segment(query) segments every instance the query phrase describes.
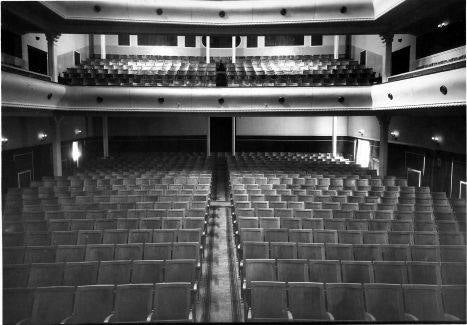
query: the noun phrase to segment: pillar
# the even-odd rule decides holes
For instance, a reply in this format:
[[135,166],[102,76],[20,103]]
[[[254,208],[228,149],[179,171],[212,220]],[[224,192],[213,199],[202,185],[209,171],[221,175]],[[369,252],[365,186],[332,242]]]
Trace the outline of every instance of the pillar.
[[52,147],[52,154],[53,162],[52,160],[53,168],[53,172],[54,176],[62,176],[62,166],[61,143],[61,130],[60,125],[63,118],[62,116],[55,115],[52,120],[53,120],[54,132],[54,137]]
[[94,34],[90,34],[88,35],[89,39],[89,57],[92,58],[93,58],[95,53],[93,52],[95,51],[94,46]]
[[390,124],[391,116],[387,115],[378,115],[377,118],[379,123],[380,129],[380,137],[379,160],[379,176],[384,177],[388,176],[387,175],[388,148],[389,126]]
[[207,157],[210,157],[211,155],[211,149],[210,147],[211,143],[210,139],[211,135],[210,128],[210,117],[207,117],[207,140],[206,144],[207,148]]
[[100,35],[100,55],[101,59],[106,59],[106,44],[105,35]]
[[210,63],[210,36],[208,36],[210,35],[206,36],[206,63]]
[[58,39],[60,35],[56,33],[48,33],[47,35],[46,33],[47,44],[48,52],[47,50],[48,64],[48,75],[51,79],[51,81],[56,82],[58,81],[57,60],[57,56],[55,43]]
[[104,158],[108,158],[109,156],[109,152],[108,133],[108,117],[107,115],[103,115],[102,118],[103,127],[102,125],[103,137],[103,156]]
[[347,34],[345,37],[345,58],[350,60],[351,58],[352,39],[352,35]]
[[333,116],[332,119],[332,156],[335,158],[337,155],[337,116]]
[[236,36],[232,36],[232,63],[235,63],[236,61]]
[[391,77],[392,61],[392,46],[394,34],[385,34],[380,36],[385,44],[385,53],[383,65],[382,70],[382,82],[387,82],[389,77],[390,75]]
[[334,59],[338,59],[339,57],[339,35],[334,35]]
[[232,156],[235,156],[236,154],[236,117],[232,117]]

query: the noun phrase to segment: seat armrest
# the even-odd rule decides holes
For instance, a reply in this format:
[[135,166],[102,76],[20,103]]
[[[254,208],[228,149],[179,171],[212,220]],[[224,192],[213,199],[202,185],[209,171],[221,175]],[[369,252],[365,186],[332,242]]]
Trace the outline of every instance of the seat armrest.
[[31,319],[30,318],[27,318],[23,319],[17,322],[16,325],[27,325],[31,323]]
[[60,324],[67,324],[73,316],[70,316],[66,318],[61,321]]
[[193,285],[193,291],[196,293],[198,289],[198,284],[196,281]]
[[243,269],[244,264],[243,260],[240,260],[239,264],[239,268],[242,269]]
[[288,310],[287,309],[287,313],[288,319],[289,321],[293,320],[293,316],[291,312]]
[[154,315],[154,311],[155,310],[151,311],[151,313],[147,316],[146,321],[147,322],[152,322],[152,318]]
[[109,315],[104,319],[104,323],[108,323],[112,321],[111,320],[115,314],[116,313],[112,313]]
[[246,286],[246,280],[245,278],[242,284],[242,290],[245,291],[246,291],[247,287]]
[[460,321],[460,318],[457,317],[451,314],[447,313],[444,314],[444,319],[447,321],[451,321],[455,322]]
[[251,307],[248,307],[247,318],[247,320],[252,320],[252,314]]
[[365,312],[364,317],[366,321],[374,322],[376,321],[375,317],[371,314],[367,312]]
[[406,320],[413,321],[418,321],[418,318],[413,315],[409,313],[404,313],[404,315],[406,319]]
[[329,320],[334,321],[335,319],[333,315],[331,314],[333,313],[327,312],[326,311],[326,316],[327,316]]
[[188,319],[190,322],[194,322],[195,321],[193,317],[193,312],[191,307],[190,309],[190,313],[189,311]]

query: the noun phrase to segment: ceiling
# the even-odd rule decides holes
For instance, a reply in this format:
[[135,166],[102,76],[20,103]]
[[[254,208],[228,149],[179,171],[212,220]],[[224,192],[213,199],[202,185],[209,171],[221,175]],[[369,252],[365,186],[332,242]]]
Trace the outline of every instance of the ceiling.
[[[137,0],[112,2],[106,1],[59,1],[55,2],[21,1],[2,1],[2,27],[21,33],[36,32],[102,34],[133,33],[162,33],[184,35],[203,35],[212,34],[214,29],[217,35],[259,35],[292,33],[309,34],[375,34],[394,33],[419,35],[435,28],[440,21],[444,20],[465,22],[465,1],[461,0],[338,0],[296,0],[292,2],[257,0],[258,1],[241,0],[231,1],[198,0],[148,1]],[[222,9],[227,15],[223,18],[218,15]],[[281,8],[287,10],[284,16],[279,15]],[[156,14],[158,8],[164,9],[161,15]],[[346,6],[345,13],[340,11]],[[181,3],[189,7],[180,7]]]

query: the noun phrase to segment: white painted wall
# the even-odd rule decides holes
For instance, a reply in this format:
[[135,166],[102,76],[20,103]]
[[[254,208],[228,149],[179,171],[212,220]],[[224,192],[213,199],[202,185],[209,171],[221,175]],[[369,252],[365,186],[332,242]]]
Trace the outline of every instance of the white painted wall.
[[[366,50],[367,54],[367,60],[366,65],[373,68],[376,73],[381,73],[383,63],[385,59],[385,44],[379,35],[352,35],[352,46],[351,55],[355,60],[359,60],[361,51]],[[392,45],[392,51],[394,52],[410,45],[410,60],[409,69],[412,70],[416,68],[416,38],[414,35],[404,34],[395,34]]]
[[[328,116],[305,117],[272,117],[266,116],[264,117],[241,117],[237,118],[237,135],[242,136],[254,135],[261,136],[332,136],[332,117]],[[343,116],[338,118],[338,136],[347,136],[347,117]]]
[[[58,73],[62,73],[66,68],[74,66],[74,56],[73,52],[76,51],[80,52],[82,61],[89,57],[89,43],[87,34],[62,34],[58,39],[56,43],[57,65]],[[22,35],[22,49],[23,59],[25,62],[25,67],[27,70],[29,65],[28,54],[28,46],[32,46],[41,50],[47,52],[47,40],[45,34],[30,33]]]
[[[131,54],[154,55],[185,56],[204,56],[206,50],[202,43],[201,36],[196,36],[196,47],[192,48],[184,48],[184,36],[178,36],[178,46],[137,46],[137,35],[130,35],[130,46],[118,46],[118,35],[105,35],[106,49],[107,54]],[[323,36],[323,46],[311,46],[311,38],[305,35],[305,41],[304,46],[286,46],[264,47],[264,36],[259,36],[257,48],[247,48],[247,38],[241,35],[241,42],[236,51],[236,56],[253,56],[272,55],[300,55],[329,54],[333,53],[334,35]],[[232,50],[228,48],[219,49],[211,48],[211,56],[231,56]],[[100,53],[100,35],[94,35],[95,54]],[[344,53],[345,49],[345,37],[340,37],[339,53]]]

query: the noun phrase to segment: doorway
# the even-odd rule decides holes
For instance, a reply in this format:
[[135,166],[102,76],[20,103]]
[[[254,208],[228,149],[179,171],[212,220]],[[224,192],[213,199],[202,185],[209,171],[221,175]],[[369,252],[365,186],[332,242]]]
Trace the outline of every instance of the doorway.
[[47,75],[48,70],[47,61],[47,52],[41,50],[34,47],[28,45],[28,52],[29,70],[35,72],[42,74]]
[[392,68],[391,75],[395,75],[407,72],[409,72],[410,64],[410,45],[392,53]]
[[210,146],[211,152],[232,152],[232,117],[210,117]]

